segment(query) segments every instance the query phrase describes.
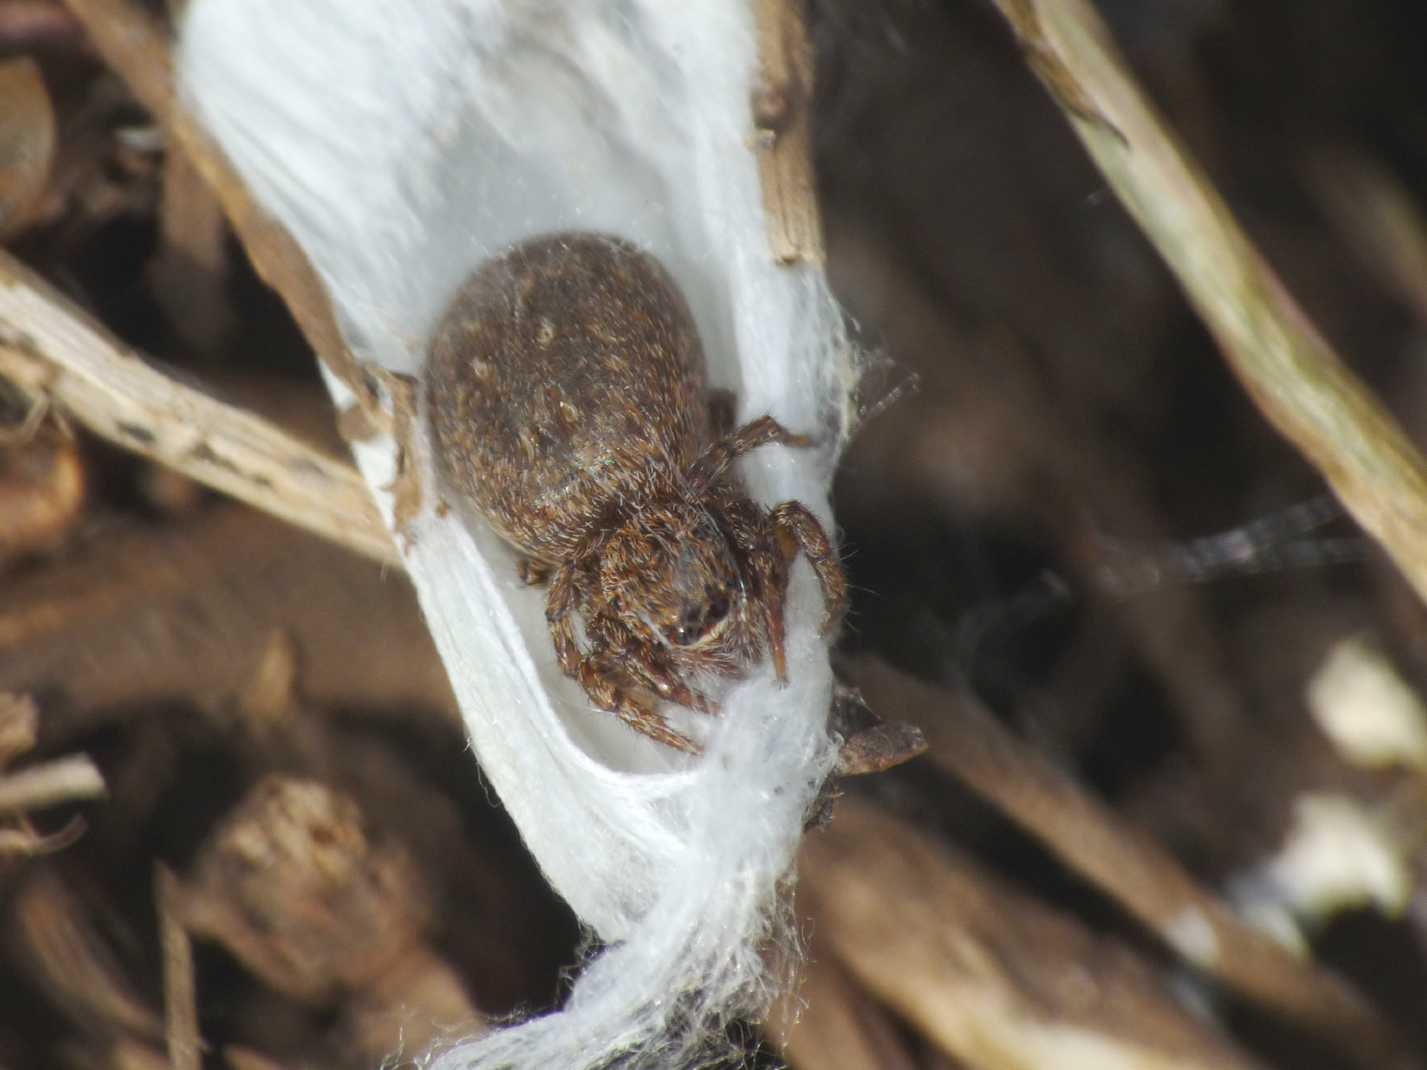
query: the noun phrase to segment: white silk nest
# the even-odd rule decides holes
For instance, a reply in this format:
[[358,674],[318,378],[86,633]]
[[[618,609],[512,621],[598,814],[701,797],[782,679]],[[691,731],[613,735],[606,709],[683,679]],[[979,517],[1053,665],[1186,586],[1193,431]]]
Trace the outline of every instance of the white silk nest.
[[[259,201],[293,233],[325,281],[347,341],[361,360],[419,377],[432,327],[462,280],[490,254],[526,236],[571,229],[614,232],[654,252],[682,285],[699,325],[714,383],[736,390],[740,420],[770,412],[791,429],[823,435],[820,451],[765,447],[740,462],[750,492],[767,504],[795,497],[831,524],[827,491],[853,374],[841,318],[817,269],[774,265],[768,252],[749,107],[757,73],[752,0],[192,0],[181,35],[178,71],[180,100],[223,147]],[[716,1060],[729,1018],[763,1013],[795,951],[783,893],[805,816],[836,755],[825,728],[832,682],[825,642],[816,635],[822,597],[806,561],[795,564],[788,613],[789,686],[776,686],[769,665],[732,690],[718,719],[682,713],[681,731],[705,733],[706,754],[691,760],[652,744],[599,711],[557,670],[539,593],[518,584],[512,551],[477,522],[438,512],[424,419],[413,448],[426,495],[403,554],[458,698],[481,769],[511,814],[548,879],[600,940],[561,1011],[451,1044],[428,1058],[433,1067],[695,1066]],[[394,443],[386,438],[358,446],[357,459],[390,520]],[[343,386],[330,379],[338,403],[351,402]]]

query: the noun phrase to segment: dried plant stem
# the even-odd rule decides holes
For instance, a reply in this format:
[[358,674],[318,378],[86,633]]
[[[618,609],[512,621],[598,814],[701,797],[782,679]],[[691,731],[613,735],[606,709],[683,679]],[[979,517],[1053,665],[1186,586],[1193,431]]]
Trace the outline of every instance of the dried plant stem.
[[173,1070],[199,1070],[202,1064],[203,1043],[199,1031],[196,988],[191,940],[183,920],[183,892],[177,877],[165,866],[157,864],[155,868],[155,894],[163,959],[165,1007],[165,1029],[168,1055]]
[[1420,596],[1427,598],[1427,464],[1374,396],[1343,363],[1290,296],[1279,279],[1239,227],[1226,204],[1135,83],[1090,0],[996,0],[1019,37],[1030,64],[1054,96],[1101,171],[1178,278],[1233,369],[1267,419],[1317,467],[1358,522],[1382,544]]
[[[135,360],[13,260],[0,261],[0,321],[11,328],[8,351],[0,353],[0,371],[45,389],[93,430],[175,467],[199,481],[381,561],[394,564],[400,561],[363,481],[352,468],[314,452],[253,416],[181,387]],[[296,241],[256,204],[218,146],[177,106],[173,86],[173,65],[166,31],[156,20],[128,0],[77,0],[69,7],[83,23],[94,46],[210,184],[258,272],[284,300],[310,345],[333,373],[354,391],[365,411],[376,412],[377,386],[361,369],[340,335],[323,285]]]
[[0,816],[39,809],[60,803],[101,797],[106,794],[106,785],[102,776],[87,755],[69,756],[29,767],[16,772],[0,775]]
[[28,224],[45,199],[56,154],[57,132],[54,111],[39,65],[32,58],[22,56],[0,61],[0,100],[6,101],[4,111],[0,113],[0,236],[16,235]]
[[1022,745],[972,696],[926,685],[873,658],[850,663],[847,673],[875,709],[896,710],[924,727],[933,759],[1034,835],[1068,865],[1107,892],[1187,960],[1230,987],[1337,1040],[1347,1052],[1362,1053],[1366,1066],[1406,1065],[1391,1059],[1396,1046],[1384,1021],[1350,986],[1325,970],[1299,958],[1242,920],[1218,897],[1203,887],[1171,856],[1149,837],[1127,825],[1061,770]]
[[248,412],[180,384],[152,368],[22,264],[0,250],[0,373],[25,388],[47,396],[96,434],[174,468],[207,485],[385,563],[398,564],[397,554],[363,480],[351,465],[330,458]]
[[770,248],[774,258],[783,263],[806,262],[821,264],[826,256],[817,198],[812,153],[813,51],[807,28],[805,0],[755,0],[761,69],[760,85],[753,101],[754,121],[760,135],[760,171]]
[[172,326],[186,342],[204,352],[214,351],[235,327],[235,316],[228,302],[226,286],[228,276],[227,225],[221,206],[207,183],[184,152],[170,151],[165,156],[162,183],[162,198],[159,211],[160,245],[157,255],[150,261],[147,274]]

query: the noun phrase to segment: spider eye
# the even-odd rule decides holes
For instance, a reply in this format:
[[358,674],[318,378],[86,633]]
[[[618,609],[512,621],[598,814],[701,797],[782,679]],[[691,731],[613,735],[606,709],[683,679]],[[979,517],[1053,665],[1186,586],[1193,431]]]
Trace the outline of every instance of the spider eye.
[[686,646],[696,642],[704,637],[720,622],[727,616],[730,608],[729,598],[724,594],[719,594],[685,610],[679,623],[673,629],[667,638],[675,645]]

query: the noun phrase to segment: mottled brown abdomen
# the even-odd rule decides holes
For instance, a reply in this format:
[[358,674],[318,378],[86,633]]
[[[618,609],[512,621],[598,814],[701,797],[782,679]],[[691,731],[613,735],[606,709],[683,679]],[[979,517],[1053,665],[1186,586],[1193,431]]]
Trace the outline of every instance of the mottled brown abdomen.
[[645,500],[675,487],[711,437],[703,356],[688,304],[657,260],[619,239],[595,234],[567,233],[527,240],[483,264],[457,294],[443,316],[433,340],[426,379],[438,469],[446,492],[464,496],[525,555],[559,563],[623,501]]

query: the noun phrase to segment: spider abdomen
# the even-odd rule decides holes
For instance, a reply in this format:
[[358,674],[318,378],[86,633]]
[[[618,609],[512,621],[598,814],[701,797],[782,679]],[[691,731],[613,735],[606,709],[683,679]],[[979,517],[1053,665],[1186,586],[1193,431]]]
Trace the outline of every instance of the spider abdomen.
[[426,374],[439,474],[447,489],[469,499],[501,534],[528,556],[556,564],[608,516],[611,508],[672,490],[711,436],[703,353],[689,308],[670,276],[654,258],[619,239],[598,234],[564,233],[524,241],[483,264],[454,297],[435,334]]

